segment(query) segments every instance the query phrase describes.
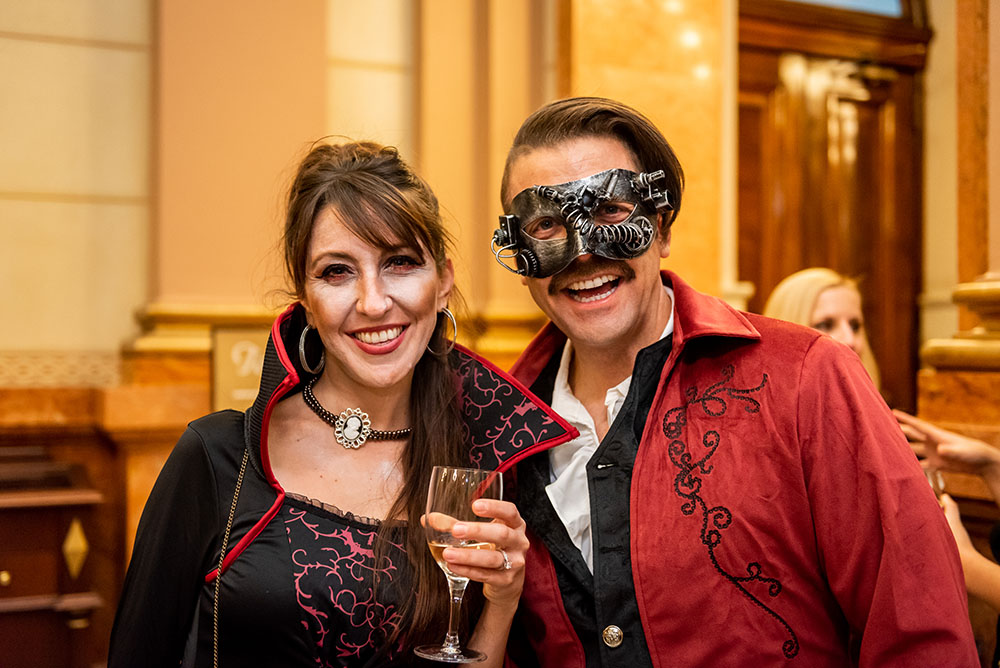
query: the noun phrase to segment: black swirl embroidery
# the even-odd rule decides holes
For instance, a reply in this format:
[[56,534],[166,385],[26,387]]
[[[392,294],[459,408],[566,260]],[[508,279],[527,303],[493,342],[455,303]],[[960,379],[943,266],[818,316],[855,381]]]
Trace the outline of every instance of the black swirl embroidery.
[[741,403],[744,411],[753,414],[759,413],[761,404],[752,395],[763,389],[769,377],[763,373],[761,383],[753,388],[743,389],[730,386],[735,370],[731,364],[722,369],[722,379],[699,394],[696,387],[689,387],[685,393],[686,404],[668,410],[663,420],[663,430],[669,441],[669,457],[678,470],[674,480],[674,491],[682,501],[681,512],[688,516],[701,512],[701,541],[707,548],[709,558],[715,570],[734,586],[754,604],[782,625],[789,637],[782,643],[782,652],[786,658],[792,659],[799,653],[799,644],[796,634],[786,621],[748,588],[751,583],[766,584],[768,597],[775,598],[782,592],[782,583],[777,579],[764,576],[761,564],[755,561],[747,563],[745,576],[728,572],[720,565],[715,552],[723,540],[723,532],[732,524],[733,516],[729,509],[721,505],[710,506],[702,495],[703,479],[714,471],[710,461],[722,442],[720,432],[713,430],[705,432],[697,455],[688,449],[684,436],[689,410],[698,406],[708,417],[721,417],[730,409],[730,399]]
[[479,468],[497,468],[504,461],[520,451],[565,433],[564,429],[527,396],[517,389],[508,379],[467,355],[458,355],[453,353],[455,371],[461,382],[462,397],[461,408],[465,441],[469,447],[470,463]]

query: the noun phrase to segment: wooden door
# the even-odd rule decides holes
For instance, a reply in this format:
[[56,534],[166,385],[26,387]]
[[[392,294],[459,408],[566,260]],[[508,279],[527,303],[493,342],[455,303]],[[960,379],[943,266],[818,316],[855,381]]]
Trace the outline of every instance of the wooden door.
[[[912,61],[876,63],[868,59],[842,57],[853,52],[849,47],[827,48],[828,53],[811,53],[802,26],[789,31],[787,39],[760,39],[762,18],[753,16],[755,28],[746,30],[742,14],[739,65],[739,277],[757,286],[748,308],[759,313],[772,289],[786,276],[805,267],[824,266],[857,279],[862,293],[868,335],[881,372],[883,394],[891,405],[913,411],[919,340],[917,302],[921,282],[921,132],[918,115],[918,71]],[[835,34],[837,28],[826,25],[822,30]]]

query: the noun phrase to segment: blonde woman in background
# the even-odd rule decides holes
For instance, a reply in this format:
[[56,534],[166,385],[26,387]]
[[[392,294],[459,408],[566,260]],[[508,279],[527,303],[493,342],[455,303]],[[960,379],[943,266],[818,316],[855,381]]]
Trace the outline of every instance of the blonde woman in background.
[[808,268],[795,273],[782,280],[771,293],[764,307],[762,315],[808,326],[825,333],[855,350],[876,387],[880,387],[880,378],[877,365],[869,344],[865,330],[861,297],[856,281],[827,268]]

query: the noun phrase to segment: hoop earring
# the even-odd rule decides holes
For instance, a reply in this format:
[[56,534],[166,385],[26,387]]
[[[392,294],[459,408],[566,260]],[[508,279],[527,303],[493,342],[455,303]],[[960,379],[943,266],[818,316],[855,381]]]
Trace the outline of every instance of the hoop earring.
[[304,370],[314,375],[318,375],[324,367],[325,363],[325,351],[322,353],[319,361],[315,368],[310,367],[306,359],[306,353],[305,348],[307,333],[315,328],[307,323],[300,336],[298,350],[300,363]]
[[450,321],[453,332],[453,337],[448,342],[449,344],[444,352],[440,353],[431,349],[429,343],[427,346],[427,351],[436,356],[443,357],[448,355],[454,348],[456,341],[457,341],[458,331],[457,321],[451,311],[446,307],[441,311],[448,319]]

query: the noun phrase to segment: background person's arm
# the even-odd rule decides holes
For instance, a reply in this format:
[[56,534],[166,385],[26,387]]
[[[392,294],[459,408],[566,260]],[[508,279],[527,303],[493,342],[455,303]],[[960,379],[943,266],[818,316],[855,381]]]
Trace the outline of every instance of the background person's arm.
[[994,499],[1000,501],[1000,451],[980,440],[964,436],[939,427],[931,423],[896,409],[894,414],[916,455],[926,458],[929,467],[947,471],[976,474],[981,476],[989,487]]

